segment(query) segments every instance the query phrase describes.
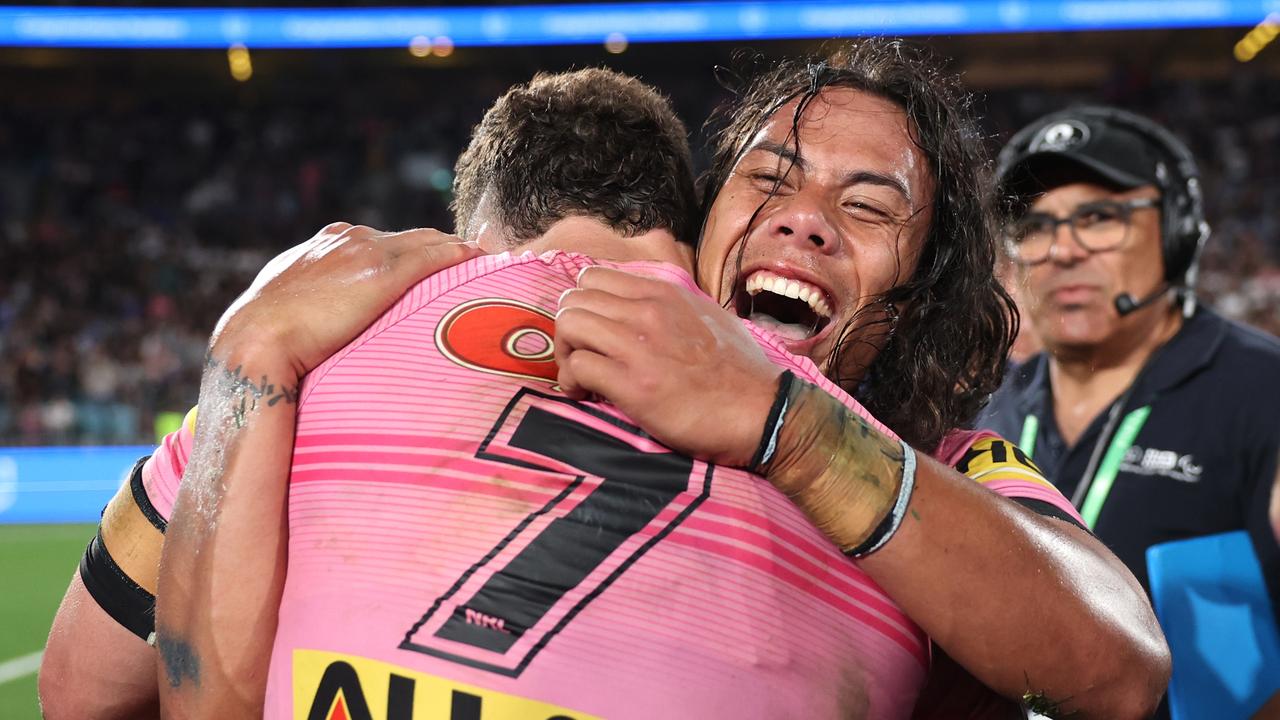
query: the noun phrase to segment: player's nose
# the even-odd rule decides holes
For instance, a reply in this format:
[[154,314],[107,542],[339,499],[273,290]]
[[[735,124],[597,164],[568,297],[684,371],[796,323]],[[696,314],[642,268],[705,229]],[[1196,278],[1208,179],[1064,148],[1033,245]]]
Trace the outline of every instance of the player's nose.
[[819,193],[802,191],[775,199],[777,205],[767,221],[766,228],[771,236],[797,244],[806,251],[816,250],[825,254],[834,254],[840,250],[841,240],[837,229],[828,216]]

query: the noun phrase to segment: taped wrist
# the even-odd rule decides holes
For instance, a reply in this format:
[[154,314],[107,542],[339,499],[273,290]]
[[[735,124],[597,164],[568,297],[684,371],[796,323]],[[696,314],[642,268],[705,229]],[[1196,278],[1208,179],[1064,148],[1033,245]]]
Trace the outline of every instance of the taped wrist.
[[844,553],[859,557],[884,544],[896,529],[895,507],[904,511],[910,493],[904,491],[904,466],[909,448],[875,429],[854,412],[816,386],[798,379],[781,385],[778,393],[787,395],[780,405],[786,407],[775,430],[777,443],[771,458],[760,465],[760,473],[799,506]]

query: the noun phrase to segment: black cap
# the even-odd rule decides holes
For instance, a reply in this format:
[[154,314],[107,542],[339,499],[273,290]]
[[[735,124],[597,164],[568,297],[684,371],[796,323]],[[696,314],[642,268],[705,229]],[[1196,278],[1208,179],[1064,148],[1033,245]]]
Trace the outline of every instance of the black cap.
[[1126,190],[1146,185],[1165,186],[1167,170],[1161,154],[1150,140],[1129,124],[1115,121],[1109,110],[1085,107],[1056,112],[1042,117],[1019,131],[1000,153],[997,170],[997,180],[1001,193],[1023,199],[1029,195],[1071,182],[1085,180],[1099,181],[1118,190]]

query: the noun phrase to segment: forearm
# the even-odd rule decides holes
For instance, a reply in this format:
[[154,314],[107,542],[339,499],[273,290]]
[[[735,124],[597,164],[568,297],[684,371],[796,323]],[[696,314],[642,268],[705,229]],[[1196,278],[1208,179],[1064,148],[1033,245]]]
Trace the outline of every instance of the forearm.
[[[861,566],[953,658],[990,687],[1009,697],[1036,695],[1079,717],[1138,717],[1161,696],[1168,671],[1167,649],[1145,596],[1129,572],[1088,534],[1059,521],[1042,518],[977,486],[972,480],[918,454],[912,490],[898,529],[881,549],[860,559]],[[825,393],[807,385],[797,389],[778,439],[778,459],[766,468],[768,477],[792,497],[839,546],[848,549],[864,545],[890,514],[903,484],[904,459],[890,440]]]
[[944,650],[986,684],[1007,697],[1030,696],[1037,706],[1056,709],[1050,716],[1113,718],[1146,717],[1163,693],[1168,677],[1168,651],[1144,593],[1122,564],[1086,533],[1061,521],[1044,518],[987,491],[966,478],[928,459],[922,459],[908,518],[894,538],[879,552],[862,560],[862,566]]
[[167,718],[260,717],[285,568],[287,483],[296,418],[297,374],[289,364],[260,359],[262,355],[221,353],[215,345],[203,378],[194,446],[169,525],[162,557],[157,598],[157,644],[162,708]]

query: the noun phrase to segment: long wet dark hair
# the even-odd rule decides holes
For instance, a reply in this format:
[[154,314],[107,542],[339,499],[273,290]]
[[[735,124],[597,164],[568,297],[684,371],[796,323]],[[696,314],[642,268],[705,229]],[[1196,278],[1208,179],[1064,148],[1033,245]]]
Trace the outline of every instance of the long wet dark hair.
[[[948,431],[968,425],[999,385],[1019,319],[1013,302],[995,276],[997,237],[993,205],[986,190],[991,163],[973,114],[971,98],[930,54],[898,40],[864,39],[846,44],[822,57],[783,60],[751,78],[737,96],[711,120],[721,127],[712,135],[712,163],[702,182],[703,219],[751,140],[776,111],[798,98],[789,141],[800,156],[798,124],[806,106],[827,87],[845,87],[878,95],[900,106],[907,116],[912,139],[926,159],[935,183],[931,222],[914,276],[871,301],[841,330],[827,373],[908,443],[932,451]],[[880,349],[870,367],[852,367],[846,355],[854,345],[871,342]],[[760,205],[748,225],[748,234],[765,204]]]

